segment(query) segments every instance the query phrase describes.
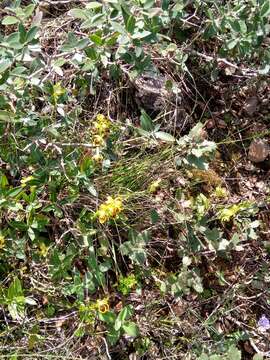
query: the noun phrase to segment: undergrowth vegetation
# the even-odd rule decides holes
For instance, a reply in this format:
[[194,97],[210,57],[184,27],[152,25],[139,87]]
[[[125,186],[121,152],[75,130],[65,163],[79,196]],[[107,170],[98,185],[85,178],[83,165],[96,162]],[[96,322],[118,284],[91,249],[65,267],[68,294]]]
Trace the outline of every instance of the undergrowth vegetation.
[[270,0],[207,1],[172,0],[40,1],[14,0],[0,3],[0,267],[0,358],[14,359],[229,359],[262,359],[270,355],[269,198],[269,148],[264,160],[254,161],[260,156],[247,151],[251,142],[259,139],[267,143],[269,136]]

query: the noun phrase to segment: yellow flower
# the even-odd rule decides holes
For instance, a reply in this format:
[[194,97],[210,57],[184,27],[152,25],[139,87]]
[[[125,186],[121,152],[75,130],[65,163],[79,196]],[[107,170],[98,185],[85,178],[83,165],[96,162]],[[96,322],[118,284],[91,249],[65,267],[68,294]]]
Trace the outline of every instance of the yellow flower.
[[65,89],[61,87],[61,83],[59,82],[53,85],[53,91],[54,95],[59,96],[63,95],[65,93]]
[[108,131],[109,130],[109,126],[105,123],[101,123],[95,122],[94,124],[94,128],[95,132],[97,132],[101,135],[105,135]]
[[101,208],[98,212],[98,215],[99,221],[101,224],[105,223],[108,219],[107,212],[105,210],[101,210]]
[[96,118],[96,121],[94,121],[93,126],[93,132],[98,134],[102,136],[106,135],[108,132],[111,124],[109,119],[107,119],[104,115],[100,114],[98,114]]
[[97,146],[100,146],[104,144],[104,140],[102,136],[100,135],[94,135],[93,140],[93,144]]
[[96,304],[96,308],[99,312],[103,314],[108,312],[109,311],[109,307],[108,298],[105,298],[101,300],[97,300]]
[[107,119],[105,117],[103,114],[98,114],[96,117],[97,121],[102,122]]
[[214,195],[218,198],[225,198],[228,194],[226,189],[219,186],[217,187],[216,188],[214,192]]
[[94,161],[98,163],[102,162],[103,158],[102,154],[98,153],[94,155],[92,156],[94,157],[92,157]]
[[61,97],[66,92],[64,88],[62,88],[60,82],[59,82],[54,85],[53,86],[53,92],[52,96],[55,103],[57,103],[57,102],[60,96]]
[[228,222],[237,215],[240,209],[241,208],[237,205],[235,204],[227,208],[225,208],[220,210],[218,216],[219,214],[219,219],[223,222]]
[[41,256],[42,255],[44,257],[46,257],[49,249],[49,247],[48,247],[43,243],[42,242],[39,246],[40,250],[39,252]]
[[160,187],[161,181],[163,180],[159,179],[155,181],[149,186],[149,192],[151,193],[155,193]]
[[0,250],[4,248],[5,244],[5,240],[4,236],[0,234]]
[[117,197],[114,201],[114,207],[116,211],[116,212],[121,213],[119,212],[123,211],[123,206],[121,198]]
[[21,180],[21,186],[24,187],[28,184],[27,183],[34,179],[34,177],[33,176],[29,176],[27,177],[23,177]]
[[114,199],[110,195],[105,203],[105,204],[107,208],[108,214],[109,212],[110,217],[114,217],[123,210],[122,202],[120,198],[118,197]]
[[110,219],[111,218],[115,218],[122,210],[123,212],[123,206],[122,201],[120,197],[112,198],[114,197],[109,196],[105,202],[106,203],[101,204],[98,211],[97,210],[97,215],[100,223],[104,223]]

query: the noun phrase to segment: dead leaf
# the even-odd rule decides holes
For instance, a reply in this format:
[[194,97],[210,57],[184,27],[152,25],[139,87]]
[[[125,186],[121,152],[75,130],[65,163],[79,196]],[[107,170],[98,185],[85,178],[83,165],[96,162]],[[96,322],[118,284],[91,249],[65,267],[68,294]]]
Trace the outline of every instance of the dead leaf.
[[218,119],[217,123],[217,127],[223,129],[227,128],[227,125],[225,121],[221,119]]
[[176,316],[180,316],[184,314],[186,311],[188,307],[188,303],[183,300],[179,300],[177,301],[171,306],[172,310]]
[[47,305],[49,301],[48,300],[47,296],[43,296],[42,299],[42,303],[43,305]]
[[270,149],[267,141],[263,139],[256,139],[255,141],[254,139],[250,145],[248,155],[249,160],[250,160],[255,163],[263,162],[268,156],[270,152]]
[[225,69],[225,73],[227,76],[231,76],[231,75],[235,74],[236,70],[236,68],[231,66],[226,66]]
[[255,96],[251,96],[253,97],[248,98],[245,103],[244,105],[244,109],[248,115],[252,115],[256,112],[258,103],[258,98]]
[[35,14],[33,18],[31,26],[33,27],[36,26],[40,26],[43,16],[43,12],[38,9],[37,9]]
[[120,312],[122,310],[123,306],[122,301],[121,301],[117,303],[114,308],[116,311],[116,312]]
[[58,332],[61,332],[62,330],[62,328],[65,323],[65,319],[64,318],[60,318],[55,322],[55,326]]

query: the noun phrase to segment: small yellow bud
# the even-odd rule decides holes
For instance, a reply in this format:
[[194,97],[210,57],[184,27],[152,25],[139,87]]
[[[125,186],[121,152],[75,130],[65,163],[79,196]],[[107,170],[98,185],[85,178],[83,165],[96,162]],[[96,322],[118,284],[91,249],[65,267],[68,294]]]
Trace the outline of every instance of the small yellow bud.
[[102,162],[103,158],[104,157],[100,154],[98,153],[93,156],[93,160],[98,163]]
[[44,257],[46,257],[48,253],[49,247],[48,247],[43,243],[42,242],[39,246],[40,250],[39,252],[41,256],[42,255]]
[[150,193],[154,193],[158,190],[159,190],[161,183],[161,181],[163,180],[159,179],[155,181],[149,186],[149,191]]
[[0,250],[4,248],[5,244],[5,240],[4,236],[0,234]]
[[228,194],[226,189],[219,186],[217,187],[216,188],[214,192],[214,195],[218,198],[225,198]]
[[104,140],[102,136],[100,135],[94,135],[93,140],[93,144],[97,146],[105,145],[104,144]]

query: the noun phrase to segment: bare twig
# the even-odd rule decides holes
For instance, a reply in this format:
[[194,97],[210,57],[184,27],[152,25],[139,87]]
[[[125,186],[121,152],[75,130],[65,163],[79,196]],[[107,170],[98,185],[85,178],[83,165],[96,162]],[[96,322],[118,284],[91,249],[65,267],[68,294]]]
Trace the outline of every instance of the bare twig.
[[218,63],[222,63],[240,71],[243,75],[248,77],[252,77],[260,75],[259,72],[259,70],[248,68],[244,68],[231,62],[224,58],[207,55],[194,50],[187,49],[183,50],[191,55],[197,56],[202,58],[209,62],[211,61],[215,61]]

